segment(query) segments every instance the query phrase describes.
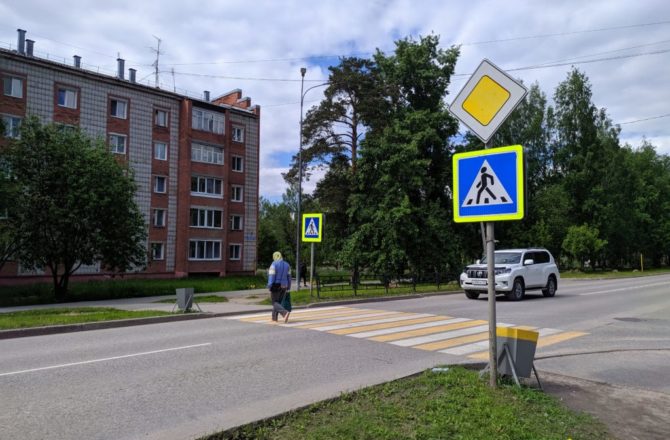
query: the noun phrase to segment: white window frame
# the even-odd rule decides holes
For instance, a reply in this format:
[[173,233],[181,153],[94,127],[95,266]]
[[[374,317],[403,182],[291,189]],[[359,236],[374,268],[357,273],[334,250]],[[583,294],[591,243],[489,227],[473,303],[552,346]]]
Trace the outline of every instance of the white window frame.
[[[127,135],[115,133],[109,133],[109,142],[111,151],[115,154],[121,154],[125,155],[127,151]],[[118,142],[113,142],[113,138],[117,139],[123,139],[123,151],[119,151],[118,146],[119,148]]]
[[231,159],[232,166],[232,170],[235,172],[243,172],[244,170],[244,160],[242,156],[233,155]]
[[[189,213],[189,225],[191,228],[206,229],[223,229],[223,210],[221,209],[201,207],[191,207]],[[217,215],[218,213],[218,226],[216,225]],[[193,221],[195,213],[195,222]]]
[[189,261],[221,261],[221,248],[222,240],[191,239],[189,243],[188,257]]
[[[128,100],[114,97],[110,97],[110,116],[121,119],[127,119],[128,109]],[[123,111],[119,113],[120,104]],[[115,111],[115,102],[116,104],[116,114]]]
[[234,202],[243,202],[243,199],[244,187],[240,185],[232,185],[231,188],[231,201]]
[[[237,261],[241,260],[242,246],[241,244],[237,243],[230,243],[229,246],[229,259],[232,261]],[[231,254],[233,254],[233,249],[236,249],[235,256]]]
[[16,139],[20,138],[20,127],[22,123],[23,118],[13,115],[5,114],[1,115],[5,125],[5,130],[3,134],[5,137],[10,138]]
[[[223,179],[214,177],[202,176],[191,176],[191,195],[196,196],[214,198],[223,198]],[[220,190],[220,194],[216,192],[217,185],[217,181],[219,182],[218,186]],[[193,189],[194,179],[196,183],[196,190]],[[213,188],[213,192],[209,191],[210,186],[209,182],[211,182],[211,187]],[[204,191],[200,190],[204,187]]]
[[244,141],[244,137],[245,131],[243,127],[235,127],[235,125],[232,129],[232,140],[236,142],[243,143]]
[[[159,141],[155,141],[154,144],[154,159],[159,160],[166,161],[168,158],[168,144],[167,142]],[[162,158],[159,154],[158,155],[159,151],[158,145],[162,145],[164,147],[163,150],[163,154]]]
[[[68,87],[62,86],[58,86],[57,93],[57,102],[58,106],[73,109],[77,109],[78,90]],[[63,104],[60,101],[61,95],[61,91],[65,91]],[[69,96],[72,99],[68,99]]]
[[[230,223],[229,227],[231,231],[242,231],[243,229],[243,216],[238,214],[234,214],[230,216]],[[238,226],[236,228],[235,226],[237,222]]]
[[[163,127],[167,127],[169,123],[169,114],[167,110],[159,109],[155,109],[154,112],[154,123],[156,126]],[[158,116],[162,114],[163,116],[164,114],[164,121],[161,121],[161,117]]]
[[192,129],[219,134],[225,134],[225,116],[221,114],[200,109],[193,109],[192,114]]
[[194,142],[191,143],[191,161],[219,165],[224,165],[224,149],[221,147],[215,146]]
[[[153,185],[153,191],[154,193],[163,194],[167,193],[167,186],[168,182],[167,180],[167,176],[155,175],[154,174]],[[163,191],[160,191],[158,182],[162,180],[163,184]]]
[[3,76],[3,92],[5,96],[13,97],[19,99],[23,99],[23,84],[24,78],[10,75],[5,75],[7,76]]
[[163,208],[154,208],[152,218],[153,216],[153,226],[156,227],[166,227],[166,210]]
[[[165,244],[162,242],[151,242],[150,245],[151,255],[152,261],[163,261],[165,258]],[[161,250],[157,256],[156,249],[157,249]]]

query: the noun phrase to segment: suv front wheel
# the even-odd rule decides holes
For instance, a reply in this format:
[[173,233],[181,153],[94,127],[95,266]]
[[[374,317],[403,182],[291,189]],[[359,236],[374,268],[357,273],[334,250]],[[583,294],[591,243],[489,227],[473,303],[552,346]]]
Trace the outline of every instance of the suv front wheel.
[[465,293],[466,297],[473,300],[478,299],[480,295],[478,292],[468,291],[466,289]]
[[546,297],[551,297],[555,296],[557,285],[556,280],[554,276],[550,276],[548,279],[546,287],[542,290],[543,295]]
[[523,299],[525,294],[525,287],[524,282],[522,278],[515,278],[512,291],[506,294],[507,299],[515,301],[519,301]]

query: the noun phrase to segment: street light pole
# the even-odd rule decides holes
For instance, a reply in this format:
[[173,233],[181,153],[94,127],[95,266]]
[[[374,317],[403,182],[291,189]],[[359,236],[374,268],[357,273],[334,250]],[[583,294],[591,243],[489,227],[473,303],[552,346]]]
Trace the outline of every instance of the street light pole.
[[296,272],[297,290],[300,291],[300,252],[301,236],[300,229],[302,220],[301,219],[302,178],[303,169],[302,160],[303,134],[303,114],[304,92],[304,78],[307,70],[304,66],[300,68],[301,78],[301,88],[300,111],[300,129],[299,146],[298,163],[299,171],[298,194],[297,202],[296,225]]

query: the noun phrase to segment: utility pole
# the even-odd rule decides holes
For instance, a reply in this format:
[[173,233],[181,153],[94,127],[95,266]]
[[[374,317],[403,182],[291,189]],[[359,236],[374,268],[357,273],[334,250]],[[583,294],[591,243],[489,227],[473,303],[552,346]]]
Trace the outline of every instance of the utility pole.
[[154,66],[155,70],[155,87],[158,88],[159,86],[159,64],[160,48],[161,42],[162,40],[158,37],[154,35],[152,35],[157,41],[157,49],[151,48],[152,51],[156,53],[156,59],[154,63],[152,65]]

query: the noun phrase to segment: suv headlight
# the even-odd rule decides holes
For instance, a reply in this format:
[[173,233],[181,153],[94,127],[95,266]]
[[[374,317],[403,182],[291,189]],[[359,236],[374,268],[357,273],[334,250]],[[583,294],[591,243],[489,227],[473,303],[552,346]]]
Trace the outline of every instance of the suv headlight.
[[511,273],[512,269],[510,268],[501,268],[499,269],[495,269],[495,275],[499,275]]

